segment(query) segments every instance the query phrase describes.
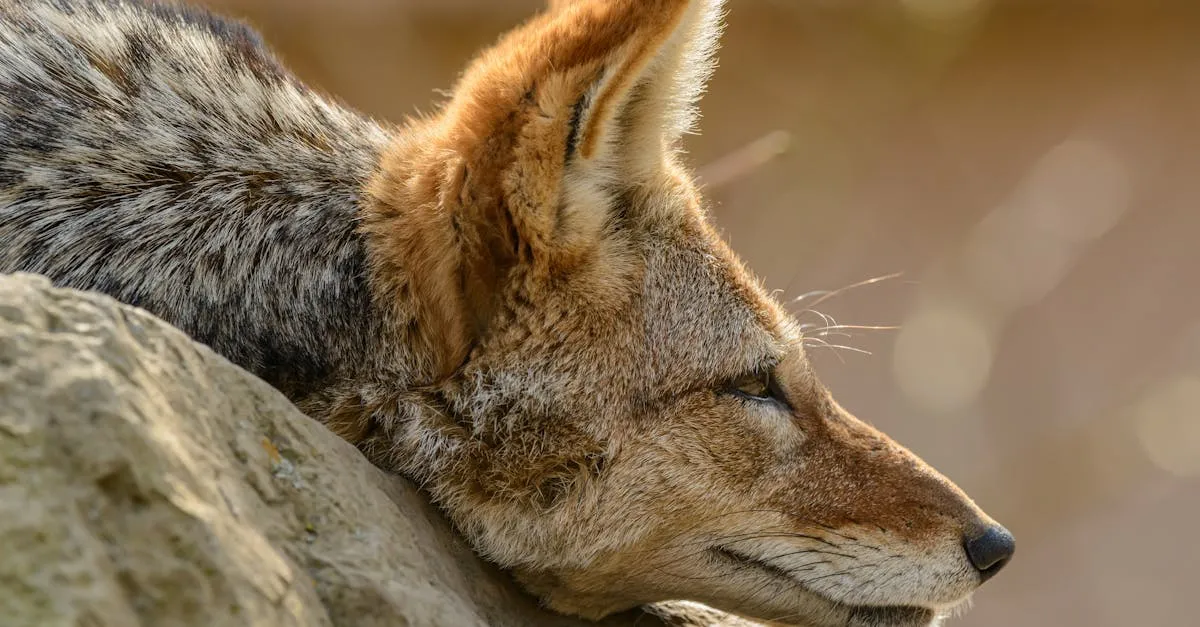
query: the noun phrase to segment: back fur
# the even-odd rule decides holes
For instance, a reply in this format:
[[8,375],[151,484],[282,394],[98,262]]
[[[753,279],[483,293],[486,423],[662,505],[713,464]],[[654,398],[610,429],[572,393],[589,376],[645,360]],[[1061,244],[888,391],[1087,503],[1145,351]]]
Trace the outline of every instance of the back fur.
[[367,286],[364,247],[354,231],[363,188],[389,135],[383,128],[320,97],[294,79],[248,28],[197,10],[171,5],[113,0],[34,1],[0,0],[0,265],[0,271],[25,270],[49,275],[60,285],[101,291],[156,313],[273,384],[290,390],[340,374],[363,357],[377,331]]

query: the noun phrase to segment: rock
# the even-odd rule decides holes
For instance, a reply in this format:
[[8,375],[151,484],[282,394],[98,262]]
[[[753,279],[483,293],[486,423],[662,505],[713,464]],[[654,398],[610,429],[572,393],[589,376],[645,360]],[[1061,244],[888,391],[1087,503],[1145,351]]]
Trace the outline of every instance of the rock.
[[[41,276],[0,276],[0,624],[16,626],[148,627],[246,625],[460,626],[595,625],[545,612],[501,572],[477,558],[409,482],[374,468],[352,447],[294,408],[280,393],[153,316],[100,295],[54,288]],[[736,624],[688,604],[673,604],[608,620],[605,625]]]

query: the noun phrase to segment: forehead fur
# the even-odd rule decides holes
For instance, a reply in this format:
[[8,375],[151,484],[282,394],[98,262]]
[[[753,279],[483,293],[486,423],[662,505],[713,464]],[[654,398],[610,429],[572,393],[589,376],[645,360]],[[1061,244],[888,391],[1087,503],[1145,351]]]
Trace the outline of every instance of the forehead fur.
[[699,380],[709,381],[732,378],[761,367],[767,362],[778,358],[787,340],[782,334],[783,318],[776,306],[709,225],[698,215],[678,221],[671,229],[660,229],[648,239],[644,250],[646,269],[643,286],[647,341],[652,347],[657,375],[677,381],[680,385]]

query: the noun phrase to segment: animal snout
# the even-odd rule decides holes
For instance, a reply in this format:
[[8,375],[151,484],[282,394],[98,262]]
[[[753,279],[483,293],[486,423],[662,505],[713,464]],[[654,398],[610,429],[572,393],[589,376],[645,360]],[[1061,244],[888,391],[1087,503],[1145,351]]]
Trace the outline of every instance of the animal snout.
[[993,524],[975,529],[968,533],[964,539],[964,547],[970,561],[980,574],[981,583],[991,578],[1003,568],[1010,560],[1015,550],[1015,540],[1012,534],[1005,528],[997,524]]

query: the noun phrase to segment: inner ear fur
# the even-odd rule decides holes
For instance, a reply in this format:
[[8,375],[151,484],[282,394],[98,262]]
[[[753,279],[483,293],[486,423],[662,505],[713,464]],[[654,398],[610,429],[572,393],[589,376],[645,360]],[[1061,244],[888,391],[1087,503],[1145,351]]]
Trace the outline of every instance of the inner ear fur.
[[439,116],[410,123],[384,152],[377,174],[369,184],[360,228],[367,237],[372,283],[380,302],[406,323],[411,343],[429,360],[423,369],[430,378],[445,377],[464,361],[471,345],[485,334],[501,288],[512,269],[543,274],[566,273],[586,258],[603,238],[621,178],[644,167],[636,163],[662,163],[668,147],[682,130],[706,74],[720,0],[575,0],[561,3],[511,33],[471,63]]

